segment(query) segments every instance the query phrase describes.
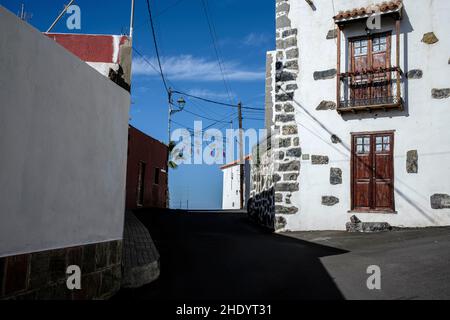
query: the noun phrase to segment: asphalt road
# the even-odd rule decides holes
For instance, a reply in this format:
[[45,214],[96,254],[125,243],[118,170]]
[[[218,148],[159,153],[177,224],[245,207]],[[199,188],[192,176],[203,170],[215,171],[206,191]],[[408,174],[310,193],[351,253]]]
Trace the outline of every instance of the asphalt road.
[[[450,229],[413,230],[376,234],[351,234],[335,232],[272,234],[252,224],[243,213],[196,212],[186,213],[141,211],[136,215],[149,229],[161,256],[161,276],[159,280],[140,289],[123,291],[118,294],[117,299],[151,300],[179,300],[183,301],[208,300],[250,300],[260,302],[266,300],[294,300],[389,299],[450,299]],[[374,264],[381,268],[381,290],[370,291],[367,287],[367,268]]]

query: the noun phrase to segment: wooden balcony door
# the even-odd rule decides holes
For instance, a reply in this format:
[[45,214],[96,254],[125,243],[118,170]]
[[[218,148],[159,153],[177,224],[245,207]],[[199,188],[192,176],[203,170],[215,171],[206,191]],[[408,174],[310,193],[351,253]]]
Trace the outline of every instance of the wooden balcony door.
[[394,193],[394,167],[393,162],[394,132],[382,132],[380,133],[373,133],[353,134],[352,145],[352,210],[356,211],[369,212],[373,211],[380,212],[395,212]]
[[350,85],[350,96],[356,105],[374,104],[378,99],[382,99],[391,96],[390,82],[392,77],[390,72],[378,70],[383,69],[389,69],[391,66],[391,37],[390,33],[379,34],[349,39],[350,51],[350,73],[357,75],[352,75]]

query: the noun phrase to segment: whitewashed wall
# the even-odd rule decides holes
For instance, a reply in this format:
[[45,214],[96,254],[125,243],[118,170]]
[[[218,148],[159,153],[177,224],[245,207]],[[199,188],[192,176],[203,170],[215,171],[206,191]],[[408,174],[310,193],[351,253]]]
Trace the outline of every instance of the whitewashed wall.
[[[286,230],[343,230],[351,215],[350,183],[350,158],[351,132],[395,130],[395,201],[397,214],[358,214],[359,218],[365,222],[387,222],[394,226],[407,227],[418,227],[450,225],[450,209],[432,210],[429,196],[438,193],[450,194],[450,131],[448,127],[450,120],[450,99],[432,99],[432,88],[450,88],[450,58],[450,20],[448,14],[450,10],[450,2],[446,0],[404,0],[406,14],[402,24],[401,49],[401,68],[406,72],[413,69],[423,69],[423,79],[407,80],[406,112],[394,111],[340,116],[335,110],[315,111],[322,100],[336,101],[336,79],[314,81],[313,72],[336,68],[336,58],[337,44],[336,39],[326,40],[326,34],[335,27],[332,17],[339,11],[362,7],[375,3],[369,0],[348,0],[344,1],[314,0],[316,10],[312,10],[306,1],[290,1],[289,19],[298,31],[299,61],[298,88],[295,92],[296,117],[303,154],[329,156],[330,165],[312,165],[310,160],[302,160],[299,179],[300,189],[298,196],[292,198],[293,205],[299,208],[299,214],[286,215],[287,223]],[[419,174],[408,174],[406,170],[406,155],[409,150],[419,150]],[[343,184],[334,186],[329,183],[331,167],[343,169]],[[424,33],[433,31],[440,41],[432,46],[421,42]],[[321,205],[322,196],[334,196],[340,199],[339,204],[329,207]],[[333,144],[330,139],[333,133],[342,139],[343,144]],[[383,19],[383,30],[393,30],[394,25]]]
[[0,256],[6,256],[122,239],[124,212],[128,119],[130,94],[45,36],[0,6],[0,100]]
[[[240,168],[239,164],[234,166],[222,169],[223,173],[223,191],[222,210],[240,210]],[[244,172],[245,179],[244,184],[244,201],[246,204],[250,196],[250,165],[249,161],[245,161]]]

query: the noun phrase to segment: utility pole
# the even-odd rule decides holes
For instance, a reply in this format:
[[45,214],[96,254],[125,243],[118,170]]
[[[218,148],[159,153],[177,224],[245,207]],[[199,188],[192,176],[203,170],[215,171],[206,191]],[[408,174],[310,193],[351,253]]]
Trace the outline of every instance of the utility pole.
[[244,163],[245,165],[244,152],[243,131],[243,123],[242,108],[242,104],[240,101],[238,105],[239,127],[239,152],[240,162],[239,160],[240,166],[240,206],[242,211],[244,208],[244,181],[245,177],[244,172]]
[[168,145],[170,144],[171,140],[171,131],[172,119],[173,109],[173,105],[172,94],[173,96],[172,90],[173,89],[169,88],[168,95],[168,110],[169,108],[168,117]]
[[[167,148],[168,146],[167,160],[168,164],[167,169],[167,174],[169,178],[169,169],[170,171],[169,163],[171,159],[171,135],[172,119],[172,115],[182,111],[184,109],[186,102],[183,98],[178,99],[177,103],[178,105],[178,109],[174,108],[173,99],[173,92],[172,88],[169,88],[167,94],[168,92],[168,139]],[[167,192],[168,206],[170,206],[170,193],[169,188],[167,188]]]
[[[173,89],[169,88],[168,93],[168,110],[169,108],[168,115],[168,140],[167,145],[168,149],[167,156],[167,179],[169,180],[169,169],[170,171],[169,163],[171,159],[171,146],[170,148],[171,140],[171,117],[173,112],[172,103],[172,90]],[[168,180],[167,183],[167,188],[166,192],[167,202],[167,208],[170,208],[170,197],[169,182]],[[182,207],[181,201],[180,199],[180,211]]]

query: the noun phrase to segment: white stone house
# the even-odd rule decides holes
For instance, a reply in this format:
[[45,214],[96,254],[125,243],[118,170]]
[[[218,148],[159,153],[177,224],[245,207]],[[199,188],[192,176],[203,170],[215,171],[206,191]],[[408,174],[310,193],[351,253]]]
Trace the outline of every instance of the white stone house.
[[[223,174],[223,191],[222,210],[240,210],[240,203],[241,199],[240,192],[240,168],[239,161],[235,161],[237,162],[230,163],[221,167]],[[250,156],[247,156],[245,160],[244,169],[244,205],[248,202],[250,195]]]
[[273,212],[275,230],[343,230],[354,215],[367,224],[383,222],[396,227],[450,226],[450,132],[448,125],[450,118],[450,21],[448,17],[450,2],[446,0],[409,0],[385,2],[369,0],[332,1],[328,0],[276,0],[276,51],[268,52],[268,68],[267,95],[274,98],[267,105],[269,118],[266,122],[280,139],[279,147],[273,150],[279,160],[278,167],[273,173],[275,206]]

